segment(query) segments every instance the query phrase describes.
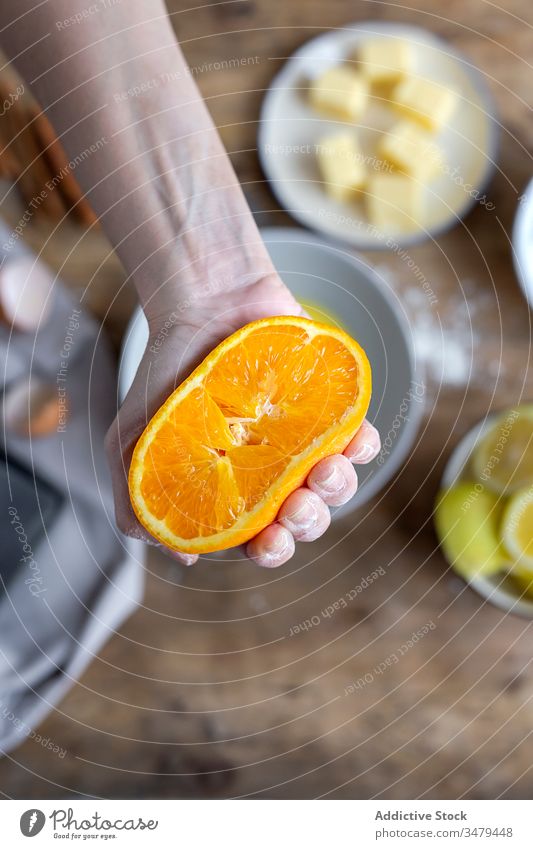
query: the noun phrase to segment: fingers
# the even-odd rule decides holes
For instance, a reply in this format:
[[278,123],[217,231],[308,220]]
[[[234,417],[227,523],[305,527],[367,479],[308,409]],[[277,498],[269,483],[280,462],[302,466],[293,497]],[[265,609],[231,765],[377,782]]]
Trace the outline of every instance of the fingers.
[[358,482],[356,472],[347,457],[337,454],[319,461],[308,476],[307,482],[309,489],[316,493],[328,506],[339,506],[347,502],[356,493]]
[[248,544],[246,550],[247,556],[254,561],[260,566],[268,568],[274,568],[283,564],[289,560],[294,553],[295,548],[294,539],[291,533],[279,523],[274,523],[263,530],[253,539]]
[[294,540],[307,542],[314,541],[326,531],[330,523],[331,517],[327,506],[341,506],[356,494],[358,482],[352,463],[366,464],[376,457],[381,447],[380,437],[376,429],[366,419],[342,455],[333,455],[320,461],[309,474],[307,481],[308,486],[298,489],[287,498],[279,512],[277,522],[264,530],[247,545],[247,555],[259,565],[271,568],[284,564],[294,554]]
[[198,561],[199,557],[197,554],[192,554],[171,550],[164,546],[160,545],[160,550],[177,562],[188,567],[194,565]]
[[329,526],[331,519],[329,509],[321,498],[314,492],[307,488],[300,488],[292,493],[285,501],[278,515],[278,522],[289,531],[296,540],[307,542],[314,541],[324,533]]
[[357,490],[357,476],[349,460],[341,455],[333,455],[318,463],[308,477],[309,488],[305,487],[299,488],[288,497],[279,511],[277,522],[267,527],[248,543],[246,554],[260,566],[270,568],[281,566],[291,558],[295,549],[294,540],[309,542],[315,540],[326,531],[330,523],[330,513],[326,504],[334,506],[345,503]]
[[381,442],[379,434],[375,427],[366,420],[364,420],[359,430],[344,451],[344,455],[350,462],[358,464],[367,464],[375,458],[381,449]]
[[[260,566],[272,568],[282,565],[292,557],[295,548],[294,541],[308,542],[316,541],[328,528],[332,519],[328,506],[339,506],[347,502],[356,493],[358,482],[352,463],[366,464],[376,457],[381,447],[379,432],[366,419],[357,433],[345,450],[344,455],[333,455],[319,462],[308,476],[308,487],[301,487],[288,497],[279,511],[277,522],[265,529],[247,545],[247,555]],[[198,556],[173,551],[160,547],[177,561],[189,566],[198,561]]]

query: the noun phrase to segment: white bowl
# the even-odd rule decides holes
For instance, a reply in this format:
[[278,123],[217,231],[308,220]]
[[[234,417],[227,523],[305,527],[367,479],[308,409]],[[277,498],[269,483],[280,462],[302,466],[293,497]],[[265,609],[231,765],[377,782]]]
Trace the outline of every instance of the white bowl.
[[[515,584],[504,574],[499,575],[473,577],[467,584],[498,608],[533,619],[533,601],[525,597],[519,598]],[[467,432],[455,448],[445,468],[441,483],[442,488],[446,489],[454,485],[460,478],[468,462],[475,445],[491,428],[498,416],[493,415],[484,419]]]
[[518,209],[515,216],[512,234],[512,240],[513,260],[516,273],[525,296],[529,303],[533,308],[533,180],[531,180],[520,198]]
[[[421,375],[417,374],[407,321],[394,302],[394,296],[365,260],[299,229],[287,228],[268,228],[261,231],[278,273],[300,301],[324,306],[325,312],[340,317],[342,325],[366,350],[373,370],[373,391],[368,417],[380,431],[384,445],[380,457],[366,466],[358,466],[359,490],[353,502],[336,512],[339,516],[361,506],[382,489],[400,467],[412,446],[423,410],[423,385]],[[123,400],[133,380],[148,339],[147,322],[139,307],[130,321],[124,339],[119,374],[119,398]]]
[[[359,205],[339,202],[329,197],[323,189],[317,169],[314,146],[321,138],[348,126],[345,122],[330,120],[314,112],[306,102],[306,90],[309,80],[331,65],[345,60],[353,61],[358,45],[371,35],[402,37],[415,45],[416,59],[415,71],[455,90],[460,96],[450,124],[435,138],[445,155],[446,169],[424,189],[425,229],[393,238],[396,243],[406,246],[443,232],[464,216],[474,204],[480,200],[494,168],[497,148],[497,125],[493,101],[480,72],[450,44],[424,29],[395,22],[368,21],[329,31],[307,42],[292,55],[274,79],[263,100],[258,140],[258,151],[263,169],[280,204],[300,223],[332,238],[344,241],[359,249],[388,248],[386,235],[369,228]],[[374,101],[356,129],[363,152],[373,162],[377,130],[387,129],[398,118]]]

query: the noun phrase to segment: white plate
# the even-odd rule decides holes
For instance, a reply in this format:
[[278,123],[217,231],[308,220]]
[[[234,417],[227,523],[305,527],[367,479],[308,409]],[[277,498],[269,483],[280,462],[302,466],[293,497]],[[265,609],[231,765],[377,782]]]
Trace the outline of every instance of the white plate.
[[514,222],[512,236],[513,260],[516,273],[529,304],[533,307],[533,180],[531,180],[525,190],[520,199]]
[[[445,152],[446,170],[425,189],[425,229],[394,240],[403,245],[412,244],[442,232],[463,216],[483,195],[484,189],[494,168],[497,136],[493,102],[479,71],[447,43],[423,29],[397,23],[372,21],[333,30],[309,41],[293,54],[273,81],[263,101],[258,142],[258,151],[263,169],[280,204],[303,225],[362,249],[385,247],[387,238],[367,226],[362,206],[335,201],[326,194],[320,181],[314,154],[314,144],[336,129],[349,127],[345,122],[325,119],[314,112],[306,102],[308,81],[329,66],[355,57],[358,44],[371,35],[399,36],[416,45],[416,72],[454,89],[459,95],[457,106],[448,126],[435,138]],[[398,117],[374,100],[357,131],[364,154],[372,158],[377,131],[392,125]],[[308,145],[308,152],[287,152],[297,148]]]
[[[517,595],[516,587],[505,575],[476,576],[468,582],[471,587],[494,605],[504,610],[533,619],[533,601],[525,597],[521,598]],[[492,415],[481,421],[466,433],[453,452],[445,468],[441,482],[442,488],[448,488],[454,485],[460,478],[468,462],[475,445],[491,428],[498,416]]]
[[[342,516],[361,506],[381,490],[401,466],[412,446],[424,408],[421,376],[416,371],[409,326],[394,302],[395,295],[364,260],[311,234],[292,228],[268,228],[260,231],[279,274],[300,301],[323,305],[325,311],[341,318],[342,326],[366,349],[373,371],[373,391],[369,417],[381,432],[384,445],[380,458],[366,466],[358,466],[359,491],[351,503],[335,513]],[[138,308],[127,329],[124,339],[119,372],[119,395],[121,402],[132,383],[148,339],[147,323],[143,312]]]

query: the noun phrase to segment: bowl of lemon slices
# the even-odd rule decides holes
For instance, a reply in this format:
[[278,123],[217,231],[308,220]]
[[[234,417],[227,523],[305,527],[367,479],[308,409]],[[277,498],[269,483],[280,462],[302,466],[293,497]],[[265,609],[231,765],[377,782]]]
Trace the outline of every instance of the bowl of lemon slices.
[[445,470],[434,513],[436,532],[445,557],[455,571],[486,599],[503,609],[533,618],[533,403],[517,406],[485,419],[469,431],[457,446]]

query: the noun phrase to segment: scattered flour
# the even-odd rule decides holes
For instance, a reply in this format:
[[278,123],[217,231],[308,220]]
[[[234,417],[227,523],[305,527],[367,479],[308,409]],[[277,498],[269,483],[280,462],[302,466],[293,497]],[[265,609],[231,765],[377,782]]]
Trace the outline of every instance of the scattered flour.
[[440,384],[455,386],[465,386],[472,378],[475,367],[474,351],[478,342],[478,338],[473,319],[472,303],[468,307],[463,298],[455,304],[447,306],[446,317],[441,315],[437,304],[429,305],[425,295],[420,289],[409,289],[404,294],[402,300],[409,318],[416,356],[424,367],[427,377]]
[[[482,357],[483,340],[484,312],[494,310],[494,299],[489,291],[480,292],[473,282],[466,280],[453,296],[448,296],[441,302],[437,299],[430,300],[422,288],[417,285],[398,293],[403,308],[409,321],[413,344],[417,360],[425,372],[427,381],[445,386],[458,387],[486,382],[487,371],[493,378],[502,374],[503,367],[499,358],[488,362]],[[378,273],[391,283],[391,288],[399,289],[393,285],[389,268],[379,267]]]

